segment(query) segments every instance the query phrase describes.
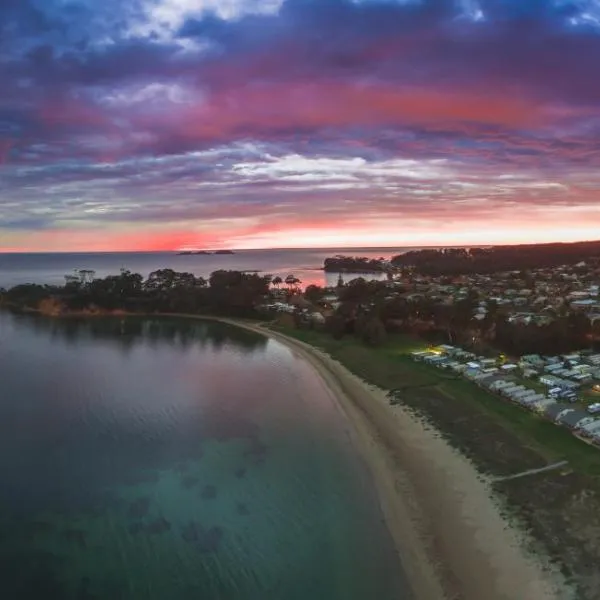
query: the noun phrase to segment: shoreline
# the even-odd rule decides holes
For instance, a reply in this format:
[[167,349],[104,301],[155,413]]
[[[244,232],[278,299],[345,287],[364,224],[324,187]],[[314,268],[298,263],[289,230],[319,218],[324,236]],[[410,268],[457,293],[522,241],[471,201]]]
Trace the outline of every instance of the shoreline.
[[350,422],[354,439],[371,473],[384,517],[416,600],[515,600],[522,597],[531,600],[563,600],[576,597],[561,575],[542,558],[527,551],[528,535],[502,517],[500,503],[493,493],[489,481],[477,471],[470,461],[444,441],[436,430],[400,406],[391,406],[384,390],[369,385],[321,350],[259,325],[233,319],[213,317],[213,319],[253,331],[284,344],[312,366]]
[[116,311],[111,314],[88,313],[44,315],[59,318],[72,316],[167,317],[218,321],[254,332],[283,344],[311,366],[349,422],[352,438],[371,475],[382,512],[410,586],[414,600],[538,600],[569,600],[576,597],[556,568],[550,566],[543,556],[535,556],[526,550],[531,541],[528,535],[501,516],[500,501],[493,491],[489,480],[480,474],[471,462],[448,444],[434,428],[402,407],[390,405],[385,390],[368,384],[320,349],[254,322],[212,315],[195,315],[175,313],[131,313]]

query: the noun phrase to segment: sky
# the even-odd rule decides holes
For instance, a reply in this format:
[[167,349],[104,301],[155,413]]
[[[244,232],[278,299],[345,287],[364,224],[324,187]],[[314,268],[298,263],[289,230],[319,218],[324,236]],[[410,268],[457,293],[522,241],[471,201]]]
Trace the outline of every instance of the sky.
[[600,239],[600,0],[0,0],[0,251],[168,250],[190,248],[237,248],[452,245]]

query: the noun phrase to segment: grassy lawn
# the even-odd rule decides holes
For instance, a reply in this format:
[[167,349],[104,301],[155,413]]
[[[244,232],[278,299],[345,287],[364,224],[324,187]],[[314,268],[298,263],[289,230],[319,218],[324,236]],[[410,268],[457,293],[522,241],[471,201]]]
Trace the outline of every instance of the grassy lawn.
[[321,349],[344,364],[349,370],[368,381],[385,389],[392,389],[429,386],[434,385],[446,378],[455,376],[431,368],[421,363],[415,363],[409,356],[410,351],[425,349],[427,344],[409,336],[393,336],[381,347],[369,347],[349,336],[336,340],[328,335],[311,330],[303,330],[273,327],[276,330]]
[[446,382],[440,386],[446,394],[457,400],[467,402],[476,403],[482,412],[495,419],[499,425],[510,430],[517,435],[523,444],[537,451],[551,461],[568,460],[571,466],[580,472],[596,476],[600,475],[600,450],[587,444],[575,437],[567,430],[552,423],[532,412],[507,402],[489,393],[467,380]]
[[[513,441],[503,440],[502,445],[512,443],[521,447],[523,458],[529,450],[539,456],[542,462],[568,460],[572,468],[583,474],[600,476],[600,451],[576,438],[568,431],[523,408],[512,404],[459,376],[413,360],[409,352],[428,348],[426,342],[407,335],[393,335],[380,347],[372,348],[349,336],[336,340],[326,334],[311,330],[273,328],[285,334],[320,348],[342,363],[350,370],[367,381],[385,389],[400,390],[403,403],[429,416],[443,433],[450,432],[453,442],[477,461],[477,455],[482,453],[474,446],[486,444],[478,435],[485,430],[491,446],[503,437],[500,431],[493,432],[488,425],[503,429]],[[516,471],[520,468],[518,456],[504,447],[504,457],[498,456],[502,473],[511,468]],[[545,386],[534,381],[524,380],[523,385],[545,391]],[[488,456],[483,467],[494,472],[494,456]],[[526,469],[535,466],[529,456],[521,466]],[[460,428],[468,421],[469,429]],[[463,419],[458,425],[452,420]]]

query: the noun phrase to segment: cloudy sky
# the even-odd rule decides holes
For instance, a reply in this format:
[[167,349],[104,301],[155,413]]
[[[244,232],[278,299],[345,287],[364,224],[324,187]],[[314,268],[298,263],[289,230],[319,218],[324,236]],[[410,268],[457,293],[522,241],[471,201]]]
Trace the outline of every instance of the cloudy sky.
[[600,239],[600,0],[0,0],[0,250],[122,250],[221,247],[390,246]]

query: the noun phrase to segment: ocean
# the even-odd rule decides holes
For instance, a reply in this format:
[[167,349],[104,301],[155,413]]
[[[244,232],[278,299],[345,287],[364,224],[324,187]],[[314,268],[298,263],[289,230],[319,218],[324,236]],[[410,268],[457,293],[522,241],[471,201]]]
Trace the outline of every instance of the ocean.
[[[376,258],[383,257],[387,258],[405,251],[409,248],[341,248],[337,249],[306,249],[240,250],[231,255],[202,255],[182,256],[172,252],[104,253],[70,253],[14,254],[0,253],[0,287],[7,288],[21,283],[64,284],[64,276],[78,269],[92,269],[100,277],[118,273],[121,267],[140,273],[145,277],[154,270],[164,268],[191,272],[198,276],[208,277],[211,272],[221,269],[256,271],[284,277],[291,273],[302,281],[303,287],[310,284],[325,285],[335,285],[338,280],[338,273],[325,273],[322,269],[325,258],[339,254]],[[380,276],[371,274],[371,278]]]
[[0,596],[9,600],[344,600],[409,600],[410,594],[368,472],[350,438],[345,418],[312,368],[279,342],[221,323],[160,318],[53,319],[0,313]]

